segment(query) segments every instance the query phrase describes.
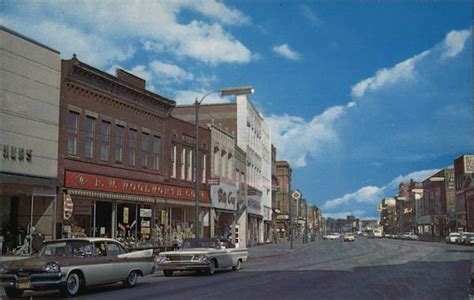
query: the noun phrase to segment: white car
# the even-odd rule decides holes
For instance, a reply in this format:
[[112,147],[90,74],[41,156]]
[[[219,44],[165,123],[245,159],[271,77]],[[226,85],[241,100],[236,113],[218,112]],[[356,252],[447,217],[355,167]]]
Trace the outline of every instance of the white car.
[[345,235],[344,236],[344,242],[351,242],[355,241],[355,238],[353,234],[347,234]]
[[416,234],[411,232],[407,232],[402,235],[402,239],[407,240],[419,240],[419,238]]
[[323,238],[325,240],[336,240],[340,237],[339,236],[338,234],[327,234],[329,235],[324,235]]
[[213,238],[204,238],[198,239],[185,240],[182,249],[175,251],[161,252],[157,260],[158,268],[163,271],[164,276],[169,277],[173,276],[173,273],[177,271],[194,271],[203,272],[209,275],[213,275],[216,269],[232,268],[232,270],[236,271],[240,270],[242,263],[247,261],[248,257],[248,250],[245,248],[235,248],[231,242],[227,241],[223,241]]
[[446,237],[446,243],[458,243],[459,239],[461,238],[461,234],[457,232],[452,232],[447,236]]

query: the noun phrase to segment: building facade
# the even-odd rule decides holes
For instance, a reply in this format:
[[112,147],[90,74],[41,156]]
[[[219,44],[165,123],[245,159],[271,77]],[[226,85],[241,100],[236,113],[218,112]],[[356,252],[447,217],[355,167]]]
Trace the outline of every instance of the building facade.
[[43,234],[46,240],[54,239],[55,235],[55,211],[58,182],[58,154],[61,62],[59,52],[4,27],[0,27],[0,38],[2,42],[0,60],[2,96],[0,115],[0,148],[2,152],[0,159],[0,200],[1,234],[4,238],[3,252],[10,252],[18,246],[24,245],[23,254],[31,251],[25,242],[25,237],[33,232],[32,227]]
[[456,229],[462,231],[467,231],[474,232],[474,155],[463,155],[455,159],[454,163],[455,181],[455,211]]
[[286,241],[289,236],[289,216],[290,211],[289,209],[290,201],[292,201],[290,194],[291,189],[291,185],[292,171],[290,164],[286,161],[276,161],[276,176],[278,180],[279,184],[279,189],[277,195],[277,201],[280,213],[276,217],[276,231],[279,241]]
[[[116,77],[83,63],[74,57],[62,62],[59,156],[59,173],[61,189],[59,196],[57,219],[61,229],[58,235],[67,236],[102,236],[124,239],[128,238],[150,240],[157,245],[171,245],[193,236],[195,223],[194,160],[195,133],[193,124],[169,116],[176,103],[145,89],[145,81],[121,69],[117,69]],[[202,127],[199,132],[201,153],[199,170],[204,183],[209,174],[210,131]],[[208,186],[202,183],[200,193],[200,218],[203,224],[200,228],[200,235],[209,235],[210,196]]]

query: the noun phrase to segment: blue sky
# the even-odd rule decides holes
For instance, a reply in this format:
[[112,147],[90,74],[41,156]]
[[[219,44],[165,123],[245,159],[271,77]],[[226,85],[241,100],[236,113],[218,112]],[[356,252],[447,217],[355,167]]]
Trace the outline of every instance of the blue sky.
[[[272,125],[272,139],[277,148],[278,159],[289,160],[293,167],[293,182],[310,202],[318,205],[326,216],[343,217],[350,213],[363,218],[377,217],[376,204],[382,197],[393,195],[399,182],[410,178],[424,179],[438,169],[452,165],[453,159],[461,154],[473,152],[472,67],[472,9],[470,1],[265,1],[209,1],[130,1],[112,4],[107,1],[4,1],[1,5],[0,20],[1,24],[59,50],[63,58],[68,59],[75,52],[82,61],[109,72],[120,66],[146,79],[148,89],[185,104],[208,91],[226,86],[253,85],[257,92],[250,97]],[[212,97],[206,101],[215,102],[232,100]]]

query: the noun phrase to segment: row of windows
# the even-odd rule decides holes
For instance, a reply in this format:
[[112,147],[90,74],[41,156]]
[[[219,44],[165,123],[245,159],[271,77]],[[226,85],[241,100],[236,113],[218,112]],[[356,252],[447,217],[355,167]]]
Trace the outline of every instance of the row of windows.
[[[67,152],[69,155],[78,156],[78,143],[79,139],[83,138],[83,154],[86,159],[94,159],[97,154],[96,148],[98,147],[98,156],[100,160],[105,162],[110,161],[111,150],[113,146],[114,161],[120,164],[124,163],[124,147],[127,146],[127,150],[128,166],[137,166],[137,144],[139,132],[133,128],[126,129],[124,125],[115,124],[114,129],[114,133],[112,136],[112,122],[105,120],[98,121],[95,117],[87,116],[83,119],[83,130],[80,130],[80,114],[72,111],[68,112],[67,127]],[[139,151],[141,168],[150,168],[150,149],[152,161],[151,168],[158,171],[160,167],[161,137],[145,132],[140,132],[140,144]],[[96,126],[99,126],[99,135],[96,139]]]
[[[178,177],[177,173],[179,169],[179,178],[182,180],[195,181],[194,169],[193,160],[193,155],[194,149],[184,148],[180,149],[180,158],[178,162],[178,149],[177,145],[172,147],[171,156],[172,165],[171,176],[173,179]],[[206,176],[206,172],[207,158],[206,154],[202,154],[201,159],[201,166],[200,170],[201,174],[201,178],[200,178],[203,183],[207,180]],[[177,167],[179,162],[179,168]]]

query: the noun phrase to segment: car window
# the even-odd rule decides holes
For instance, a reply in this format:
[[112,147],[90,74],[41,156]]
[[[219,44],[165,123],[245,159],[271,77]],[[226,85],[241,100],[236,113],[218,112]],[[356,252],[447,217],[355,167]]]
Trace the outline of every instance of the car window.
[[116,256],[122,253],[120,248],[118,244],[109,242],[108,244],[107,242],[107,252],[109,256]]
[[96,242],[95,244],[94,242],[95,253],[94,251],[94,256],[99,256],[97,257],[103,256],[107,256],[107,251],[105,242]]

